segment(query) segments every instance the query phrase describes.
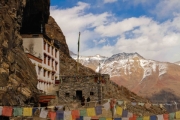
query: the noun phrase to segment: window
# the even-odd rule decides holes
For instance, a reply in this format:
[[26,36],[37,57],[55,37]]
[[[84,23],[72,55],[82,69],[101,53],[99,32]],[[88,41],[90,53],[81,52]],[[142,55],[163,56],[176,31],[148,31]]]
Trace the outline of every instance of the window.
[[46,77],[46,70],[44,68],[44,77]]
[[57,76],[55,76],[55,80],[57,80]]
[[44,54],[44,64],[46,64],[46,54]]
[[51,79],[54,80],[54,73],[52,73]]
[[65,93],[65,97],[69,97],[71,95],[69,93]]
[[50,76],[50,71],[48,71],[48,79]]
[[48,52],[50,52],[50,45],[48,43]]
[[44,50],[46,50],[46,44],[44,40]]
[[51,52],[53,57],[53,53],[54,49],[52,46],[52,51]]
[[90,92],[90,95],[94,95],[94,92]]
[[50,66],[50,57],[48,57],[48,66]]
[[41,70],[42,68],[38,66],[38,74],[40,75]]
[[57,49],[55,49],[55,57],[57,57]]
[[54,67],[54,60],[52,58],[52,67]]
[[57,70],[57,67],[58,63],[56,61],[55,63],[55,70]]

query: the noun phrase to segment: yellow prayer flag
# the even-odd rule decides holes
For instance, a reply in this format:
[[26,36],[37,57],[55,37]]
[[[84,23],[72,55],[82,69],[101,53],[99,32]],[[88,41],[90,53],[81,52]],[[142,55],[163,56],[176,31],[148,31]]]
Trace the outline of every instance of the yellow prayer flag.
[[97,115],[95,113],[95,108],[87,108],[87,115],[90,117]]
[[177,111],[176,114],[176,119],[180,119],[180,111]]
[[32,116],[32,108],[26,107],[24,107],[23,110],[23,116]]
[[112,120],[112,118],[106,118],[106,120]]
[[117,106],[116,109],[116,114],[122,116],[122,111],[123,109],[121,107]]
[[150,120],[150,117],[148,116],[143,116],[143,120]]

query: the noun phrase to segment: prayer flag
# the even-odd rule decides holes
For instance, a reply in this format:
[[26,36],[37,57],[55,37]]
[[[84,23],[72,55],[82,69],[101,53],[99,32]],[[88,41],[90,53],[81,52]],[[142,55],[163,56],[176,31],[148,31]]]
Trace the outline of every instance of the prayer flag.
[[80,117],[79,110],[72,110],[71,112],[73,120],[74,119],[79,118]]
[[135,106],[137,103],[135,102],[131,102],[131,105]]
[[127,110],[123,110],[122,115],[122,117],[127,117],[128,115],[128,111]]
[[117,106],[116,109],[116,114],[122,116],[122,111],[123,109],[121,107]]
[[64,120],[72,120],[72,118],[71,111],[64,111]]
[[142,102],[138,103],[138,105],[143,106],[144,106],[145,103],[140,103]]
[[123,101],[118,101],[116,102],[120,105],[123,104]]
[[143,116],[143,120],[149,120],[149,116]]
[[84,117],[84,120],[91,120],[91,117]]
[[33,108],[32,111],[33,116],[38,108]]
[[169,120],[174,120],[175,116],[175,113],[170,113],[169,116]]
[[23,110],[23,116],[32,116],[32,108],[28,107],[24,107]]
[[129,111],[127,116],[128,118],[133,117],[133,113],[130,112]]
[[79,120],[83,120],[83,116],[81,116],[80,115]]
[[42,108],[40,113],[39,117],[43,118],[47,118],[48,112],[49,111],[44,109],[46,108]]
[[1,106],[0,106],[0,117],[2,114],[3,107]]
[[95,111],[96,109],[96,115],[98,115],[102,114],[102,106],[96,106]]
[[130,119],[126,117],[122,117],[122,120],[128,120]]
[[164,120],[163,115],[157,115],[157,120]]
[[164,120],[168,120],[169,118],[169,114],[163,114],[163,116]]
[[123,120],[120,118],[114,118],[114,120]]
[[93,108],[87,108],[87,115],[90,117],[95,116],[95,109]]
[[103,106],[106,110],[106,111],[110,109],[110,105],[108,101],[107,104],[106,102]]
[[104,117],[100,117],[99,120],[106,120],[106,118]]
[[141,117],[137,117],[137,119],[135,120],[143,120],[143,118]]
[[177,111],[176,114],[176,119],[180,119],[180,111]]
[[4,116],[11,117],[12,115],[12,109],[13,111],[12,107],[10,107],[4,106],[2,110],[2,116]]
[[85,110],[80,110],[80,116],[87,116],[87,111]]
[[56,112],[49,111],[51,112],[48,113],[48,116],[51,120],[55,120],[56,116]]
[[150,120],[156,120],[158,118],[154,115],[152,115],[151,117],[150,115]]
[[56,119],[59,120],[64,120],[64,112],[62,111],[57,111],[56,114]]
[[22,116],[22,108],[14,107],[13,110],[13,116]]
[[130,117],[129,120],[136,120],[137,117]]

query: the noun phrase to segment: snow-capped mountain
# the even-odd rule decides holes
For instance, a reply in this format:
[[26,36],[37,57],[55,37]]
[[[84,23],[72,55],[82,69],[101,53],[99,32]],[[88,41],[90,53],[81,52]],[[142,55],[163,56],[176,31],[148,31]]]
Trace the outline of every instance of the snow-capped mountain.
[[[159,94],[164,90],[172,93],[172,91],[175,96],[180,96],[180,93],[178,89],[180,85],[180,66],[172,63],[155,61],[156,60],[149,60],[142,57],[142,56],[135,52],[136,53],[121,53],[113,55],[110,57],[106,57],[98,55],[92,56],[80,56],[79,59],[80,63],[83,65],[91,68],[97,72],[110,75],[112,81],[116,82],[118,85],[122,85],[126,87],[132,91],[142,96],[150,97],[155,94]],[[77,55],[76,57],[72,57],[77,60]]]
[[176,62],[175,63],[175,64],[180,65],[180,61]]

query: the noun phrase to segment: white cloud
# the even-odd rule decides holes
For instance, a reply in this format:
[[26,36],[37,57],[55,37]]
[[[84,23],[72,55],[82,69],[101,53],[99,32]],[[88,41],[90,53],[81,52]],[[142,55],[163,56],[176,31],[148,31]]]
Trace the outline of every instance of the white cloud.
[[116,0],[104,0],[104,3],[112,3],[118,1]]
[[126,39],[125,33],[122,33],[121,37],[119,38],[115,48],[113,51],[113,53],[122,52],[138,52],[143,56],[146,58],[153,59],[161,61],[178,61],[179,58],[171,57],[174,56],[176,55],[174,54],[178,54],[180,43],[180,29],[179,25],[177,26],[176,26],[178,23],[179,18],[180,20],[180,15],[178,18],[178,16],[171,21],[167,21],[163,23],[159,23],[151,20],[151,22],[147,24],[140,25],[138,29],[133,29],[133,28],[129,30],[132,35],[133,33],[133,37],[127,38]]
[[110,18],[111,14],[105,12],[101,14],[84,13],[84,11],[90,7],[90,5],[86,3],[80,2],[78,2],[77,6],[75,6],[71,8],[64,9],[60,9],[56,7],[51,7],[50,13],[56,21],[61,28],[63,32],[66,37],[66,41],[69,47],[72,51],[76,51],[77,47],[78,32],[80,31],[81,33],[81,41],[80,39],[81,45],[81,49],[82,51],[89,46],[84,43],[92,40],[96,38],[98,34],[93,31],[88,30],[88,29],[92,29],[100,25],[102,25],[106,23],[109,16]]
[[123,21],[117,22],[113,22],[107,25],[103,25],[96,27],[95,31],[99,33],[103,36],[106,36],[111,37],[120,35],[125,32],[133,29],[136,27],[146,25],[150,23],[151,21],[151,19],[144,17],[137,18],[131,17],[133,18],[124,19]]
[[57,7],[51,9],[51,16],[53,16],[61,28],[63,32],[66,37],[66,41],[69,47],[73,52],[77,52],[77,46],[78,34],[79,30],[81,32],[80,49],[80,55],[91,55],[100,54],[106,56],[110,56],[113,54],[123,52],[137,52],[146,58],[162,61],[179,61],[180,59],[180,26],[179,22],[180,20],[180,16],[178,13],[170,19],[161,23],[152,19],[152,18],[146,16],[136,17],[132,17],[124,19],[118,22],[118,18],[110,13],[105,12],[100,14],[86,13],[85,10],[91,8],[90,4],[79,2],[77,5],[71,8],[63,9],[55,8]]
[[159,0],[159,1],[154,10],[150,11],[154,14],[156,14],[159,19],[172,17],[173,16],[178,13],[180,13],[180,8],[179,10],[180,6],[180,0]]

